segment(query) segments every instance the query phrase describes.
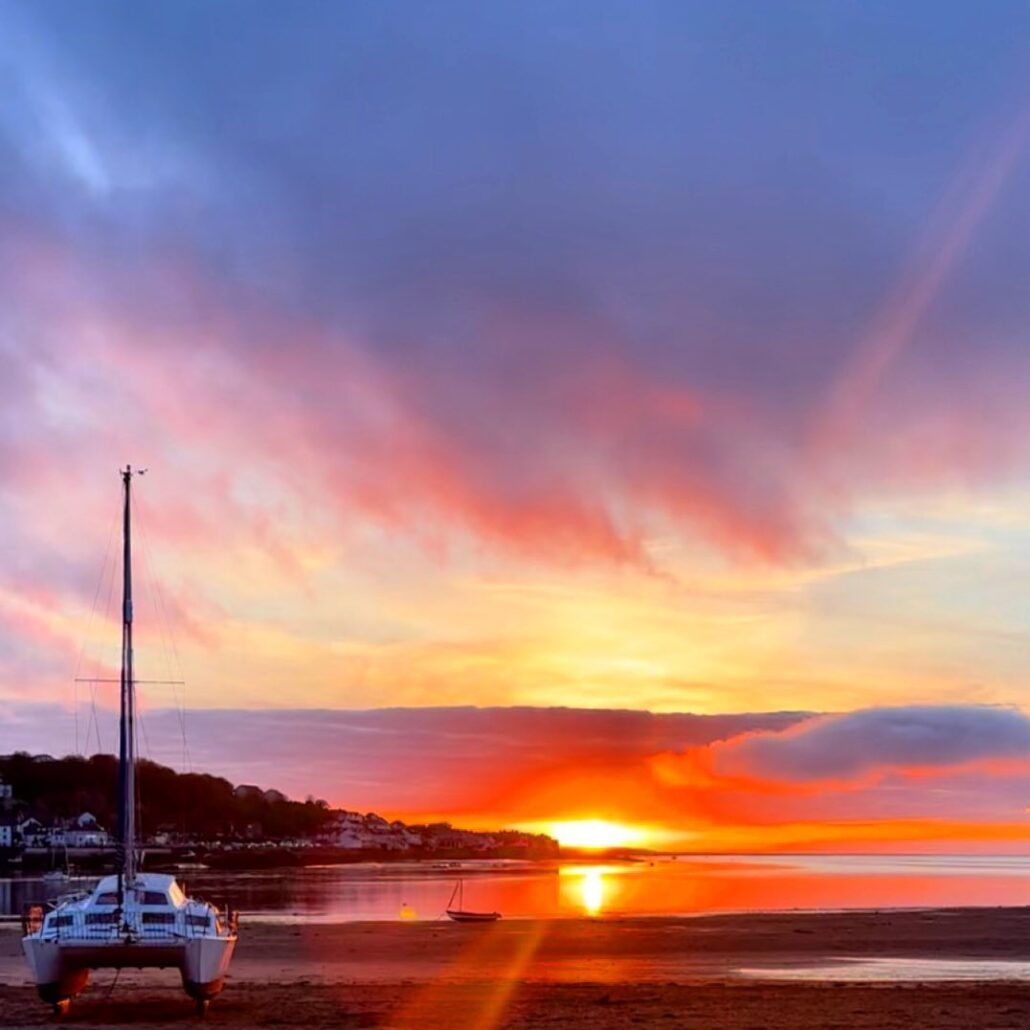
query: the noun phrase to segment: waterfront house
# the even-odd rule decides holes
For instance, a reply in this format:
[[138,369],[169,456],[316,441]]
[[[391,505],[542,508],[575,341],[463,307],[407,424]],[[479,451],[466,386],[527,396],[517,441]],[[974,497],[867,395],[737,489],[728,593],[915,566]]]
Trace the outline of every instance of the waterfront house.
[[70,848],[96,848],[108,846],[111,842],[109,834],[97,821],[94,815],[88,811],[83,813],[69,825],[55,829],[50,834],[48,843],[52,846],[62,846]]

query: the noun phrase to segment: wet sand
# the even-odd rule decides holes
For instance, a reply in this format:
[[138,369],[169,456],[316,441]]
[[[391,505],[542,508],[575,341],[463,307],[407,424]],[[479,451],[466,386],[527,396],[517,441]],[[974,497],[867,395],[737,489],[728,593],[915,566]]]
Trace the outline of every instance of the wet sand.
[[[1030,963],[1030,909],[760,915],[682,919],[507,921],[480,927],[446,923],[298,925],[246,924],[226,991],[213,1004],[206,1023],[227,1026],[490,1028],[703,1027],[730,1030],[804,1030],[808,1028],[1030,1028],[1030,982],[992,978],[991,962]],[[155,1029],[197,1022],[173,971],[124,972],[112,988],[113,972],[98,972],[65,1021],[73,1025],[130,1025]],[[16,929],[0,929],[0,1026],[38,1026],[54,1021],[26,980]],[[864,983],[847,980],[840,963],[862,958],[953,959],[985,971],[981,980],[891,979],[890,963],[882,963],[884,982]],[[815,967],[822,971],[816,981],[782,982],[754,977],[746,971],[795,972]]]

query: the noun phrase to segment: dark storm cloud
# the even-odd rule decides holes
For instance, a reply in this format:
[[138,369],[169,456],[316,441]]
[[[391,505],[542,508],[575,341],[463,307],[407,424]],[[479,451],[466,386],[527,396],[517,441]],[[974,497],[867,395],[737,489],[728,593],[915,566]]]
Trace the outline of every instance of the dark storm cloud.
[[[619,770],[641,766],[652,753],[705,744],[751,730],[783,728],[805,717],[792,712],[706,716],[635,711],[534,708],[439,708],[344,710],[196,710],[185,715],[188,756],[183,751],[180,713],[165,709],[143,712],[144,755],[182,769],[188,763],[198,770],[220,773],[234,780],[278,787],[298,797],[312,793],[352,807],[379,807],[387,811],[429,811],[442,806],[461,808],[498,792],[499,787],[557,771],[597,766]],[[71,752],[77,727],[80,748],[89,753],[117,748],[116,714],[99,707],[94,720],[84,691],[77,722],[72,712],[50,705],[13,705],[0,722],[0,754],[20,749]]]
[[[245,710],[143,710],[141,744],[145,758],[286,791],[298,799],[313,794],[345,807],[396,814],[473,814],[511,820],[553,817],[586,808],[602,812],[611,801],[624,817],[686,826],[699,819],[764,823],[812,818],[834,821],[890,817],[962,820],[1018,819],[1024,810],[1030,762],[1027,717],[1010,709],[976,706],[873,708],[835,715],[783,712],[707,716],[624,710],[447,707],[356,710],[325,709]],[[0,753],[21,750],[62,754],[72,751],[76,734],[83,753],[116,750],[116,713],[99,706],[94,714],[83,688],[77,713],[54,705],[10,704],[0,716]],[[841,789],[848,792],[848,806],[841,807]]]
[[1030,768],[1030,717],[1015,709],[985,706],[923,706],[866,709],[843,714],[816,718],[781,732],[748,735],[712,748],[715,769],[726,773],[741,772],[771,781],[849,780],[870,772],[879,773],[889,770],[943,769],[979,762],[1018,761]]

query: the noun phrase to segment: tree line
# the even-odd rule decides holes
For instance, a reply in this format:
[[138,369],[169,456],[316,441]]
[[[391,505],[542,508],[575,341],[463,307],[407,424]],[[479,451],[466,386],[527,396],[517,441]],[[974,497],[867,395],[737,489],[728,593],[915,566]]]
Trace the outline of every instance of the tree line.
[[[266,798],[256,791],[238,795],[227,779],[203,773],[181,773],[147,759],[137,762],[141,830],[144,835],[167,832],[192,836],[198,839],[240,838],[257,833],[270,840],[315,835],[333,816],[325,801],[309,798],[303,802]],[[47,826],[91,812],[102,826],[115,831],[118,759],[113,755],[69,756],[58,759],[38,760],[25,752],[0,757],[0,778],[12,786],[16,807],[24,816],[34,816]]]

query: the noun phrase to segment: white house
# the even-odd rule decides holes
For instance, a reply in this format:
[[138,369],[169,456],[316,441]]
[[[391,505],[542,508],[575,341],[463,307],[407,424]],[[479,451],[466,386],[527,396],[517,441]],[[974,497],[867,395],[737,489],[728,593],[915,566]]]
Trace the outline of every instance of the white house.
[[105,847],[110,843],[110,837],[106,830],[98,824],[92,813],[84,812],[75,821],[71,826],[56,830],[50,834],[50,845],[55,846],[63,846],[75,848],[82,848]]
[[406,850],[421,843],[421,838],[410,830],[400,821],[390,822],[375,813],[362,814],[355,812],[344,811],[338,814],[329,835],[330,840],[338,847],[352,849]]

